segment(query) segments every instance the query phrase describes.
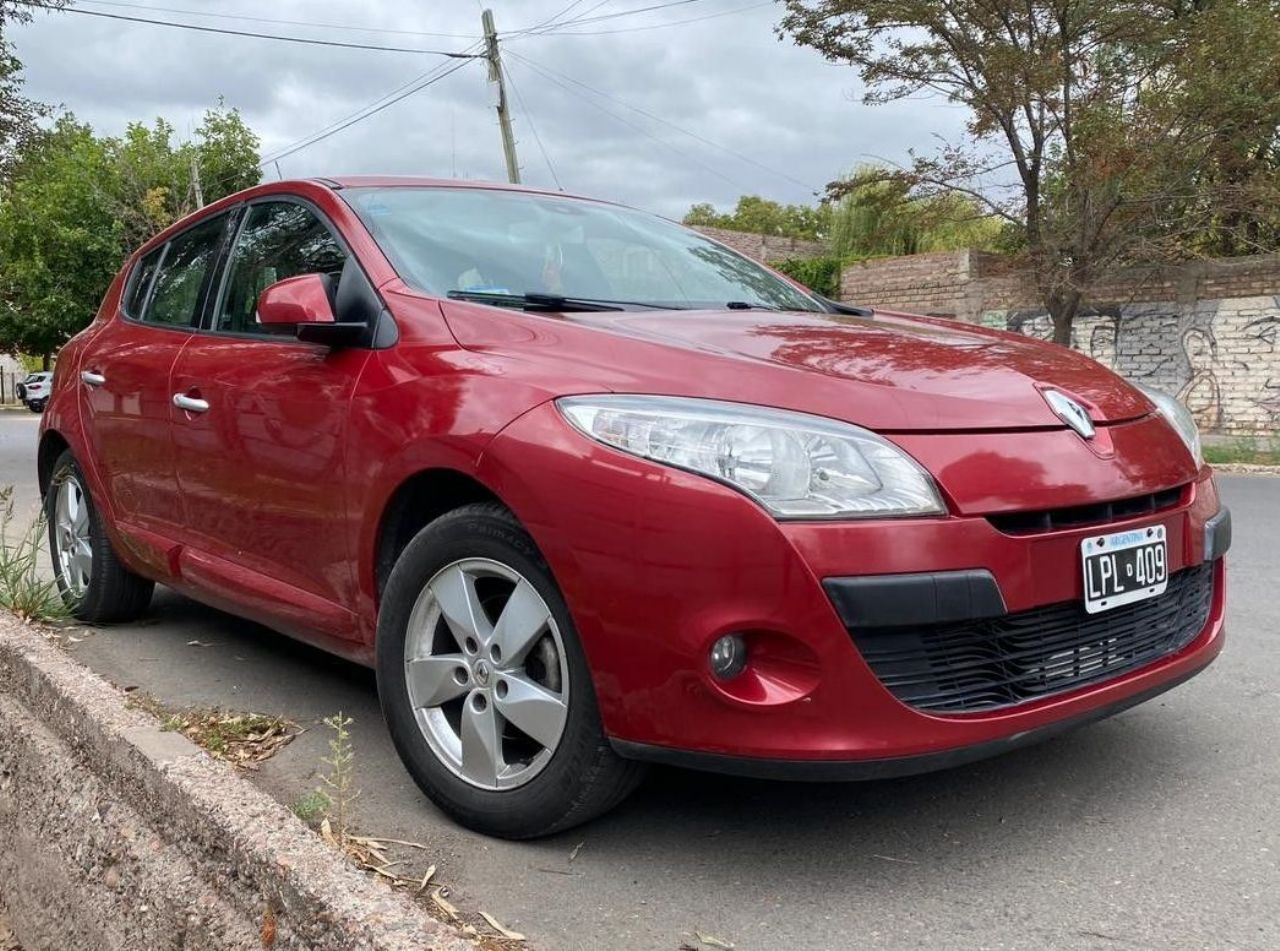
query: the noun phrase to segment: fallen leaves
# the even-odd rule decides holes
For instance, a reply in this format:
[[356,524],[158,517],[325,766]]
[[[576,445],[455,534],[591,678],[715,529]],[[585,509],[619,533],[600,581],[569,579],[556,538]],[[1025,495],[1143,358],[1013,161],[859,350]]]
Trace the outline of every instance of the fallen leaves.
[[491,927],[509,941],[518,942],[522,942],[526,940],[524,935],[506,928],[499,923],[493,916],[483,910],[478,913]]
[[193,707],[183,708],[170,707],[151,697],[134,693],[129,696],[130,704],[148,711],[159,719],[163,730],[179,732],[207,751],[212,756],[241,769],[256,770],[262,762],[275,755],[303,731],[297,725],[282,717],[251,713],[237,713],[214,708]]
[[734,951],[735,947],[733,943],[717,937],[713,935],[705,934],[701,932],[695,931],[694,935],[698,942],[707,947],[717,949],[721,951]]
[[504,926],[487,912],[479,911],[479,917],[495,934],[487,934],[466,920],[466,916],[449,900],[450,891],[447,885],[434,883],[438,867],[432,863],[422,874],[405,871],[406,861],[393,859],[392,849],[408,849],[426,852],[429,848],[423,844],[406,840],[348,834],[343,844],[333,830],[330,821],[326,819],[319,824],[319,832],[323,840],[337,850],[343,852],[354,865],[394,888],[408,892],[417,897],[426,896],[429,909],[434,916],[458,928],[465,936],[477,940],[485,951],[509,951],[527,940],[525,936]]
[[262,924],[260,932],[260,939],[263,948],[270,949],[274,947],[277,939],[277,926],[275,913],[269,906],[264,912]]

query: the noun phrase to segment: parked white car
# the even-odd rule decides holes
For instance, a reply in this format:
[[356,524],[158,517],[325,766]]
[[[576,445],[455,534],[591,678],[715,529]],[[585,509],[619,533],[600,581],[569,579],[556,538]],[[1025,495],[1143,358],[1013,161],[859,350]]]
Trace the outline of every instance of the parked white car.
[[29,374],[23,381],[17,384],[16,391],[19,400],[33,412],[42,413],[50,395],[53,372],[43,371]]

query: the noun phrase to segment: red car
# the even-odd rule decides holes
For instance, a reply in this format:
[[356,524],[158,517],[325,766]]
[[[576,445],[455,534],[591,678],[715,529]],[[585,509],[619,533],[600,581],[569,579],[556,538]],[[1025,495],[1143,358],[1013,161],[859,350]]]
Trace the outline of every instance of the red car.
[[1222,648],[1228,520],[1188,413],[1170,397],[1138,388],[1076,352],[994,329],[831,303],[717,243],[670,222],[613,204],[515,188],[423,180],[354,178],[273,183],[226,198],[171,227],[135,253],[112,284],[94,322],[64,347],[41,430],[38,463],[58,581],[80,619],[123,621],[143,612],[156,582],[374,668],[393,741],[416,782],[451,817],[490,834],[525,838],[567,828],[619,803],[650,761],[755,776],[825,779],[885,777],[953,765],[1014,748],[1142,702],[1201,671]]

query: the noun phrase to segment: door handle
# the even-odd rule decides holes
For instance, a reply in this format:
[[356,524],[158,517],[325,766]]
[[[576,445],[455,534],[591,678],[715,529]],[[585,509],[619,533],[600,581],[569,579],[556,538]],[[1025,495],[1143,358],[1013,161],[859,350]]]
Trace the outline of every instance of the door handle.
[[172,401],[175,406],[188,412],[197,413],[203,413],[209,410],[210,407],[208,401],[198,398],[192,397],[179,393],[173,395]]
[[80,372],[80,379],[84,384],[95,387],[101,386],[106,383],[106,376],[99,372],[90,370],[85,370]]

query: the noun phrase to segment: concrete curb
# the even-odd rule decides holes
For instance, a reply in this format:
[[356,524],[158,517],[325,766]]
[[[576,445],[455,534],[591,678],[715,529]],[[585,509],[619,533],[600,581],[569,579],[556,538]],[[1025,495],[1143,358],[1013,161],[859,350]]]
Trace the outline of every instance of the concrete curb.
[[1247,463],[1218,463],[1211,464],[1215,473],[1228,474],[1244,474],[1257,475],[1280,476],[1280,466],[1276,466]]
[[477,946],[403,897],[368,879],[275,801],[178,734],[163,732],[150,716],[126,706],[124,695],[53,646],[39,630],[4,615],[0,620],[0,842],[0,908],[25,951],[47,948],[249,949],[278,948],[473,951]]

